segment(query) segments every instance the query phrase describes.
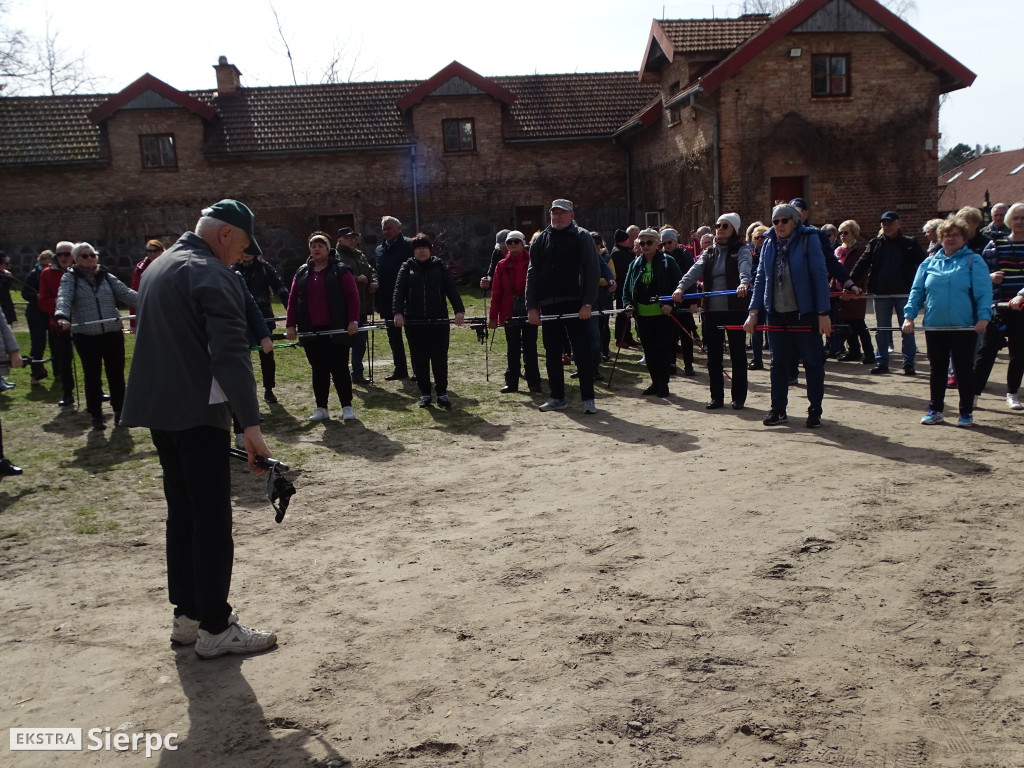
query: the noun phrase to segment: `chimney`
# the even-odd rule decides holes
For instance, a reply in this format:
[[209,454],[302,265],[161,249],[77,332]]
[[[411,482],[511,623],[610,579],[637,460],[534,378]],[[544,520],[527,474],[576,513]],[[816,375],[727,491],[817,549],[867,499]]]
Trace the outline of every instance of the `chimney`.
[[240,81],[241,73],[234,65],[229,63],[226,56],[220,56],[217,65],[213,65],[216,71],[218,96],[223,97],[228,97],[236,95],[241,88]]

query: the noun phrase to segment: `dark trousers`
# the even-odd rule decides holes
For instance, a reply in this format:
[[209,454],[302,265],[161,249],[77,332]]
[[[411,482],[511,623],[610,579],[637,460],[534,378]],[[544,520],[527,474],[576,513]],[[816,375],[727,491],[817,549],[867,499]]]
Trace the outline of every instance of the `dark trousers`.
[[[615,316],[614,332],[616,341],[619,342],[627,341],[632,342],[631,323],[631,318],[624,313],[620,313]],[[625,305],[620,295],[616,299],[616,308],[620,309],[624,309]]]
[[[30,357],[34,360],[40,360],[44,358],[46,349],[49,323],[49,316],[42,312],[35,304],[29,303],[25,312],[30,334]],[[32,376],[37,379],[41,379],[45,374],[45,369],[42,363],[32,363],[31,368]]]
[[816,313],[789,312],[785,313],[768,313],[767,324],[773,327],[798,329],[793,331],[779,330],[769,330],[767,334],[771,352],[771,409],[784,414],[787,410],[789,382],[791,375],[791,367],[796,367],[801,360],[804,366],[807,382],[807,396],[810,403],[809,411],[821,413],[824,390],[824,361],[820,336],[818,332],[818,317]]
[[74,394],[73,347],[70,333],[55,333],[51,332],[49,338],[52,361],[55,375],[60,377],[62,389],[62,399],[67,402],[73,401]]
[[[311,367],[313,391],[317,408],[328,408],[330,386],[332,379],[342,407],[350,406],[352,402],[352,382],[348,367],[348,343],[339,343],[338,339],[348,339],[344,334],[303,338],[302,345]],[[318,327],[313,330],[323,330]]]
[[874,351],[871,336],[864,319],[850,319],[852,320],[839,321],[849,326],[845,335],[851,353],[855,355],[860,353],[863,347],[863,356],[866,358],[874,358]]
[[636,318],[638,334],[644,351],[645,361],[653,384],[663,388],[668,386],[670,368],[674,362],[673,344],[675,343],[675,334],[673,329],[677,329],[670,316],[662,314],[654,316],[645,316],[637,314]]
[[929,331],[925,330],[926,349],[930,367],[929,383],[930,387],[930,398],[929,409],[940,412],[944,411],[944,403],[947,386],[947,376],[949,363],[951,358],[957,373],[957,387],[959,394],[959,414],[973,414],[973,399],[975,392],[975,381],[973,364],[978,335],[974,330],[956,331]]
[[395,328],[392,321],[387,321],[387,335],[390,348],[392,352],[395,372],[402,376],[408,376],[408,365],[402,337],[402,329]]
[[[1012,310],[999,310],[988,325],[980,348],[977,353],[974,369],[975,394],[982,394],[999,351],[1005,345],[1009,350],[1006,393],[1016,394],[1020,388],[1024,374],[1024,312]],[[959,377],[959,366],[956,373]]]
[[264,353],[261,349],[259,355],[259,359],[263,385],[265,390],[272,390],[276,385],[276,363],[273,350],[269,353]]
[[431,368],[433,371],[435,388],[438,395],[448,394],[448,356],[450,332],[451,328],[448,322],[427,323],[418,324],[414,322],[405,326],[413,372],[422,395],[431,395]]
[[765,345],[765,333],[761,330],[756,330],[751,338],[752,361],[759,364],[763,363],[763,352]]
[[732,371],[731,398],[733,402],[744,403],[747,397],[748,383],[746,352],[746,334],[742,329],[726,330],[721,327],[726,325],[741,326],[747,317],[745,312],[705,312],[702,319],[703,337],[708,359],[710,395],[712,400],[724,401],[724,345],[727,338]]
[[517,387],[521,374],[521,359],[528,386],[535,388],[539,387],[541,378],[539,368],[539,361],[537,345],[538,337],[538,326],[517,322],[504,325],[507,349],[507,368],[505,374],[505,382],[508,386]]
[[[551,397],[555,399],[565,399],[564,367],[562,361],[562,351],[564,340],[567,336],[576,355],[579,386],[582,400],[594,400],[594,378],[596,374],[593,357],[589,352],[591,348],[591,335],[592,321],[575,318],[542,321],[542,337],[545,350],[546,371],[551,391]],[[542,308],[542,314],[553,315],[576,313],[580,310],[578,304],[557,304]]]
[[81,361],[87,412],[94,416],[99,416],[102,411],[102,375],[105,368],[109,392],[111,407],[115,414],[120,413],[124,401],[125,385],[125,357],[124,336],[120,330],[96,335],[88,335],[80,333],[73,335],[74,344]]
[[[363,361],[367,346],[367,331],[361,331],[350,338],[351,354],[351,372],[353,377],[358,378],[364,378],[364,370]],[[359,319],[359,326],[365,326],[367,322],[367,317],[363,314]]]
[[[678,325],[670,320],[674,335],[673,350],[678,346],[682,354],[685,370],[693,369],[694,349],[693,339],[696,338],[697,329],[694,317],[688,308],[673,312],[674,316],[679,323]],[[673,353],[673,362],[676,357]]]
[[179,431],[150,430],[162,466],[164,491],[167,503],[166,542],[169,600],[175,607],[175,615],[183,615],[199,620],[201,629],[216,634],[226,629],[231,607],[228,602],[233,560],[231,489],[229,461],[230,436],[226,430],[208,426],[201,426]]

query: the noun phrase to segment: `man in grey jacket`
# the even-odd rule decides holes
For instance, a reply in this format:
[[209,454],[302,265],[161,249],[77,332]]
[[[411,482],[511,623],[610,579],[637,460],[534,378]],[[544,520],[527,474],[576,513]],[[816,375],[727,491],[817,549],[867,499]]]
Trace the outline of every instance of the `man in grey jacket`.
[[246,332],[243,286],[228,267],[241,260],[243,252],[261,254],[253,232],[253,214],[244,204],[227,198],[204,210],[194,232],[188,232],[147,269],[140,283],[135,351],[129,375],[122,419],[126,425],[149,427],[163,470],[163,485],[168,508],[166,535],[169,599],[175,607],[171,642],[195,645],[195,652],[203,658],[266,650],[277,642],[275,633],[251,629],[239,623],[228,602],[233,556],[230,462],[231,411],[244,429],[244,446],[254,473],[256,458],[271,456],[259,428],[259,409]]

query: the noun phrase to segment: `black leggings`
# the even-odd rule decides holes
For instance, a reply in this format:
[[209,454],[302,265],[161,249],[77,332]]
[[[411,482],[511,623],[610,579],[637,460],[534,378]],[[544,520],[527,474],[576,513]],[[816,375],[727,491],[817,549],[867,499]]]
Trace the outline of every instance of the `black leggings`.
[[[303,338],[302,346],[312,369],[312,383],[316,406],[320,408],[327,408],[332,379],[342,407],[352,405],[352,382],[348,367],[348,359],[349,347],[346,336],[340,334],[328,336]],[[344,339],[345,343],[339,343],[337,339]]]

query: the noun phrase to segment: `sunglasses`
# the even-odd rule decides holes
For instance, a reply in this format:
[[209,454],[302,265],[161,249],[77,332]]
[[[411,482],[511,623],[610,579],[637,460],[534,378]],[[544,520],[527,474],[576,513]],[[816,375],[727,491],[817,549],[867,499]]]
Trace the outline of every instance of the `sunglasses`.
[[656,241],[646,240],[640,242],[641,246],[652,246],[657,244]]
[[97,254],[95,253],[80,253],[77,258],[97,258]]
[[732,226],[725,222],[720,222],[715,225],[716,230],[717,229],[724,229],[730,226]]
[[506,245],[511,244],[518,243],[522,243],[523,241],[519,239],[515,238],[517,239],[507,239],[506,241]]
[[844,235],[848,235],[852,234],[850,231],[846,230],[840,230],[839,233],[841,236]]
[[785,218],[773,219],[773,225],[777,225],[791,221],[789,217]]
[[63,252],[57,252],[56,255],[58,257],[66,256],[70,256],[72,255],[72,251],[67,251]]

